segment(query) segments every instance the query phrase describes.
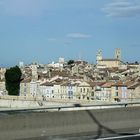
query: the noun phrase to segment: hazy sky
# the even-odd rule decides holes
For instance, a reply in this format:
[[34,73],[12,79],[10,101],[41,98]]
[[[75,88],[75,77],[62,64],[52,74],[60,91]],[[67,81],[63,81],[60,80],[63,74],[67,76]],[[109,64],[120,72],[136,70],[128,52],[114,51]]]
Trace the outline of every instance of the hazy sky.
[[79,57],[90,62],[94,62],[97,50],[102,49],[103,53],[103,57],[108,58],[112,58],[114,55],[114,49],[118,47],[122,49],[122,57],[124,61],[140,61],[140,0],[0,0],[0,66],[9,65],[14,65],[21,61],[28,63],[35,61],[42,63],[47,63],[52,61],[56,61],[60,57],[64,57],[66,60],[71,59],[78,59]]

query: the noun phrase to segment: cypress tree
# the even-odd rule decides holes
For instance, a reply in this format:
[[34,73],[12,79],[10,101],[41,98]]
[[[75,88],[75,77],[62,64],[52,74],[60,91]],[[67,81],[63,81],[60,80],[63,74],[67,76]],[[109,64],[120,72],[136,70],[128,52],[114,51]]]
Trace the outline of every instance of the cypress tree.
[[6,90],[8,91],[8,95],[14,95],[18,96],[19,95],[20,87],[21,76],[22,74],[20,68],[17,66],[13,67],[11,67],[11,68],[6,70],[5,77]]

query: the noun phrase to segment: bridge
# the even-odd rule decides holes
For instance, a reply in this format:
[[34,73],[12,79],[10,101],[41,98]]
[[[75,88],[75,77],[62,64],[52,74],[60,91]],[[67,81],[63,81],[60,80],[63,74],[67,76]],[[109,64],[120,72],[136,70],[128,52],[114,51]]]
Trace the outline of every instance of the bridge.
[[[4,111],[4,110],[0,112],[0,139],[36,139],[34,138],[43,139],[52,139],[65,138],[65,139],[73,137],[79,137],[83,138],[87,137],[87,138],[91,137],[94,139],[106,137],[113,137],[138,134],[140,131],[140,106],[133,106],[139,103],[135,103],[134,105],[130,104],[120,104],[121,107],[113,107],[103,108],[103,107],[99,109],[90,107],[97,107],[95,106],[82,106],[78,104],[74,105],[74,107],[70,107],[68,106],[64,107],[42,108],[38,108],[27,110],[28,109],[23,109],[11,111],[10,110]],[[69,110],[69,108],[81,108],[84,107],[82,110]]]

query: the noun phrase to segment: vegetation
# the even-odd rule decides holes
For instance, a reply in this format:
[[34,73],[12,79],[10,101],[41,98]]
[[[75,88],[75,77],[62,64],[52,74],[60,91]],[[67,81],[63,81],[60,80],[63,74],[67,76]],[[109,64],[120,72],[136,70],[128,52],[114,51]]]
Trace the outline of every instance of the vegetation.
[[8,90],[8,95],[19,95],[20,87],[21,76],[22,74],[20,68],[17,66],[13,67],[11,67],[11,68],[6,70],[5,77],[6,83],[5,81],[6,87],[7,92]]
[[70,65],[74,63],[74,60],[69,60],[67,64]]

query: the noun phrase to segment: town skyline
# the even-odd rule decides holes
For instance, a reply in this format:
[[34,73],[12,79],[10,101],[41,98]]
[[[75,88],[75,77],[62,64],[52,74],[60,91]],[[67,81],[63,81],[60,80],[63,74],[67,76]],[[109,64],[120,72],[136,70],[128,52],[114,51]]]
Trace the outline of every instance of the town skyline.
[[34,61],[41,63],[48,63],[52,61],[56,61],[59,57],[63,57],[67,60],[72,59],[76,60],[80,58],[89,62],[95,62],[96,58],[96,53],[100,48],[103,52],[103,56],[106,58],[110,58],[114,56],[114,49],[119,47],[122,51],[122,60],[126,62],[131,62],[140,61],[139,50],[140,52],[140,43],[139,38],[140,34],[139,30],[140,18],[139,20],[140,2],[137,0],[108,0],[104,1],[94,0],[76,0],[66,1],[62,0],[58,1],[44,0],[39,1],[35,0],[21,0],[20,2],[16,0],[11,1],[9,0],[1,0],[0,3],[0,60],[1,60],[0,65],[3,66],[12,66],[18,64],[19,61],[22,61],[28,64]]

